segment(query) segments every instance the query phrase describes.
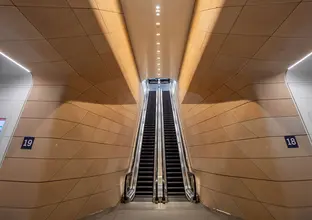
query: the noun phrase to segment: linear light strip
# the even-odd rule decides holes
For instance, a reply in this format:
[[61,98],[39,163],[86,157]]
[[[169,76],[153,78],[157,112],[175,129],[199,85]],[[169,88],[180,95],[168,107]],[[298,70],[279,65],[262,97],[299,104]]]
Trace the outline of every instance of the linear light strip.
[[31,71],[17,62],[8,56],[1,52],[0,53],[0,54],[9,60],[23,69],[28,72],[32,72]]
[[294,64],[289,67],[288,66],[288,70],[289,70],[296,66],[300,63],[306,59],[310,56],[312,55],[312,52],[308,54],[304,57],[298,61]]

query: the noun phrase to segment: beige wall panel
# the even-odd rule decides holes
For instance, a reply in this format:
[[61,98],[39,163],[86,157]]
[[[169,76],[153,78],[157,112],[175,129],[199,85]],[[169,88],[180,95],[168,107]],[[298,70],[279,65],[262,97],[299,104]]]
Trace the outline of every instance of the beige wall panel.
[[13,1],[15,5],[20,6],[32,6],[51,7],[68,7],[66,0],[56,0],[52,1],[48,0],[12,0],[12,3]]
[[242,7],[231,7],[222,9],[218,8],[212,9],[205,11],[204,11],[198,16],[200,16],[197,24],[199,29],[203,30],[207,32],[216,33],[228,33],[230,30]]
[[1,0],[0,3],[0,5],[13,5],[11,1],[9,0]]
[[[3,31],[5,27],[6,31],[2,32],[1,36],[0,37],[1,40],[16,40],[37,39],[41,39],[43,38],[40,34],[27,20],[18,10],[17,8],[11,7],[1,7],[0,10],[0,21],[1,19],[0,27]],[[5,1],[0,1],[0,5],[5,5],[9,3],[12,4],[9,0]]]
[[235,178],[224,176],[200,172],[200,177],[201,183],[200,181],[201,186],[208,188],[214,191],[223,192],[230,195],[241,197],[249,199],[255,199],[255,197],[244,184],[239,178]]
[[71,178],[80,178],[86,174],[88,170],[91,166],[94,161],[93,160],[85,159],[81,160],[77,159],[72,159],[61,168],[63,169],[58,170],[58,172],[53,176],[52,180],[73,179]]
[[76,8],[98,8],[96,1],[97,0],[87,0],[89,1],[81,0],[67,0],[71,7]]
[[8,208],[0,208],[0,217],[1,219],[12,220],[18,219],[29,220],[39,220],[46,219],[56,207],[58,205],[52,205],[48,206],[45,206],[40,208],[34,209],[28,209]]
[[276,83],[274,84],[259,84],[249,85],[238,91],[239,95],[240,95],[245,98],[251,100],[256,100],[277,99],[290,99],[291,97],[285,83]]
[[[93,177],[89,177],[80,179],[79,181],[69,193],[66,197],[65,200],[69,200],[77,198],[84,197],[89,195],[94,194],[95,191],[99,183],[101,177],[99,176],[95,176]],[[108,175],[104,175],[105,177],[109,176],[109,174]]]
[[119,1],[117,0],[109,0],[105,1],[105,4],[103,1],[99,0],[95,0],[95,1],[97,4],[100,10],[101,9],[106,11],[117,12],[115,13],[120,13],[122,12],[120,6]]
[[90,214],[101,211],[102,210],[116,206],[116,205],[119,201],[120,196],[119,187],[115,187],[115,188],[105,192],[93,195],[92,195],[83,208],[77,217],[78,218],[89,215]]
[[255,56],[255,58],[260,59],[278,61],[288,61],[289,63],[290,64],[295,62],[303,57],[310,52],[310,47],[311,49],[312,44],[309,38],[281,38],[273,37],[268,40],[268,41],[259,51]]
[[210,190],[208,188],[200,186],[200,190],[199,190],[202,197],[201,202],[204,205],[210,208],[215,208],[217,207]]
[[232,142],[235,146],[237,146],[244,155],[249,158],[265,158],[288,157],[293,157],[312,156],[312,149],[309,141],[307,136],[297,136],[297,140],[300,147],[291,150],[287,150],[285,141],[283,137],[271,137],[251,139],[247,140],[243,140]]
[[209,1],[199,1],[198,4],[197,9],[200,10],[205,10],[215,8],[221,7],[236,6],[243,6],[246,2],[248,0],[234,0],[230,1],[218,0],[211,0]]
[[[287,17],[297,5],[296,3],[287,3],[289,4],[277,5],[269,5],[249,6],[245,6],[242,11],[231,32],[231,33],[235,34],[252,35],[268,35],[272,34]],[[262,16],[265,14],[267,16]]]
[[312,164],[312,158],[310,157],[303,157],[301,158],[297,157],[294,157],[290,158],[286,158],[264,159],[253,159],[253,161],[270,179],[275,180],[281,181],[298,180],[304,180],[311,179],[312,173],[309,169],[303,169],[303,167],[310,167]]
[[6,158],[0,171],[0,180],[21,181],[37,182],[46,181],[50,180],[54,175],[56,173],[67,163],[67,160],[53,160],[31,159],[7,158]]
[[[311,212],[311,204],[309,190],[311,175],[310,169],[311,145],[285,82],[285,74],[289,66],[312,51],[311,30],[309,26],[311,1],[289,0],[250,0],[246,1],[214,0],[198,0],[196,6],[179,79],[179,91],[181,119],[192,167],[195,171],[200,195],[202,203],[211,208],[217,208],[247,220],[264,219],[309,219]],[[284,138],[285,135],[296,135],[299,148],[288,149]],[[206,32],[221,33],[212,35]]]
[[119,146],[115,146],[102,144],[90,143],[86,143],[74,157],[77,158],[127,158],[131,152],[132,149],[129,147]]
[[[66,37],[80,36],[85,34],[83,29],[80,25],[75,15],[71,9],[63,8],[47,8],[27,7],[23,7],[19,9],[33,25],[41,32],[43,36],[47,38]],[[59,19],[55,19],[56,16]]]
[[269,37],[258,36],[254,36],[234,35],[229,35],[222,47],[221,51],[220,52],[221,54],[230,55],[237,57],[252,57],[260,48],[268,38]]
[[94,161],[91,166],[87,173],[86,172],[85,176],[92,176],[106,174],[115,172],[122,171],[126,169],[128,165],[128,159],[119,158],[117,159],[100,159],[94,160]]
[[242,212],[245,218],[245,219],[262,220],[276,220],[266,208],[264,205],[259,202],[257,202],[240,198],[239,197],[235,197],[234,200],[236,204]]
[[125,172],[118,172],[109,174],[101,176],[100,175],[99,182],[99,183],[95,191],[95,193],[105,192],[106,191],[113,188],[120,186],[121,181],[124,181],[124,176]]
[[81,93],[69,87],[65,86],[33,86],[29,96],[29,100],[34,101],[53,101],[57,102],[71,100],[75,100],[80,94]]
[[[84,202],[95,192],[112,191],[109,195],[100,198],[108,200],[97,204],[96,209],[101,210],[116,205],[120,198],[119,188],[120,180],[128,166],[136,128],[140,97],[139,79],[124,23],[122,11],[117,0],[102,1],[60,0],[53,1],[45,0],[14,0],[14,6],[5,7],[10,1],[1,0],[0,26],[7,30],[0,38],[1,51],[23,64],[32,71],[34,85],[23,113],[0,173],[0,190],[3,196],[0,200],[0,205],[16,212],[0,209],[0,218],[11,219],[46,219],[53,209],[54,211],[49,219],[63,219],[80,217],[90,213],[98,200],[94,198],[92,204],[83,209]],[[36,137],[32,150],[20,150],[24,135]],[[11,185],[1,180],[10,180]],[[106,182],[108,177],[112,182]],[[61,202],[67,197],[65,202]]]
[[252,160],[246,159],[216,159],[212,158],[208,159],[204,158],[198,158],[195,160],[193,160],[192,164],[194,169],[210,173],[226,175],[230,176],[250,178],[263,179],[268,179],[268,178],[262,170],[257,167],[255,163],[254,164]]
[[3,196],[0,198],[0,202],[1,206],[5,206],[14,208],[20,207],[29,208],[57,203],[61,201],[74,186],[79,180],[66,180],[64,181],[59,181],[42,183],[8,182],[0,182],[0,191]]
[[20,125],[16,128],[15,135],[16,136],[28,136],[43,137],[60,138],[76,126],[76,123],[68,122],[62,120],[50,119],[31,119],[21,118],[19,124]]
[[310,3],[306,3],[300,4],[277,31],[274,36],[287,37],[312,37],[312,33],[311,31],[310,24],[308,21],[312,19],[311,11],[312,9],[312,5],[311,1]]
[[267,5],[265,4],[278,3],[286,3],[295,2],[299,2],[302,0],[248,0],[246,3],[246,5],[260,5],[264,4]]
[[302,208],[288,208],[279,206],[267,205],[269,204],[265,205],[267,208],[269,210],[276,220],[294,220],[298,219],[303,220],[308,220],[310,219],[312,214],[312,210],[310,207]]
[[227,212],[230,213],[235,216],[240,217],[244,219],[245,216],[244,215],[235,202],[235,200],[230,196],[225,194],[219,193],[215,191],[210,191],[213,198],[215,202],[216,206],[216,208]]
[[202,158],[200,157],[207,158],[247,158],[247,154],[246,156],[243,151],[238,148],[236,142],[223,142],[225,143],[220,143],[207,145],[190,147],[188,148],[191,157],[194,158]]
[[22,115],[23,118],[42,118],[61,119],[67,121],[79,123],[81,120],[85,120],[89,114],[87,111],[76,106],[68,103],[50,102],[32,101],[28,101],[25,106]]
[[7,157],[26,158],[48,158],[53,159],[51,158],[57,159],[55,158],[61,159],[72,158],[81,148],[86,143],[77,141],[57,139],[45,138],[36,138],[31,151],[27,151],[20,149],[23,142],[23,137],[13,137],[10,147],[7,153]]
[[286,182],[278,182],[246,179],[243,180],[243,182],[258,199],[262,202],[268,203],[270,204],[283,206],[290,207],[304,207],[311,206],[311,190],[309,190],[311,185],[311,181]]
[[1,41],[0,44],[2,52],[17,60],[21,63],[25,65],[25,64],[35,62],[49,62],[60,61],[61,57],[46,40],[30,40],[28,41]]
[[229,80],[226,84],[228,86],[235,91],[238,91],[244,87],[252,83],[276,83],[281,82],[281,83],[285,81],[285,69],[290,65],[286,62],[271,61],[251,59],[248,62],[236,76]]
[[257,136],[243,125],[238,123],[228,126],[224,127],[224,129],[228,136],[230,140],[234,140],[245,139],[255,138]]
[[106,26],[103,20],[101,15],[101,11],[94,9],[74,9],[74,11],[78,18],[81,24],[88,35],[100,34],[107,33],[108,31]]
[[304,129],[303,125],[299,117],[298,116],[296,117],[285,117],[269,118],[255,119],[257,120],[247,121],[242,123],[243,125],[257,136],[259,137],[274,136],[295,135],[305,135],[306,133]]
[[84,197],[86,198],[81,198],[64,202],[60,203],[58,206],[47,219],[48,220],[70,219],[75,219],[76,216],[88,200],[88,198]]

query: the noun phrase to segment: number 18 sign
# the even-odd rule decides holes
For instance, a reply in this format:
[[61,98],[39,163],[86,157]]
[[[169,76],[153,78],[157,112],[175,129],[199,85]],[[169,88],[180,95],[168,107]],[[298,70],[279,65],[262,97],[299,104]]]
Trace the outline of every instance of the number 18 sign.
[[298,148],[299,146],[295,136],[284,136],[285,140],[286,143],[288,148]]
[[35,137],[31,137],[27,136],[26,137],[25,136],[22,144],[21,149],[28,149],[28,150],[32,149],[33,144],[35,139]]

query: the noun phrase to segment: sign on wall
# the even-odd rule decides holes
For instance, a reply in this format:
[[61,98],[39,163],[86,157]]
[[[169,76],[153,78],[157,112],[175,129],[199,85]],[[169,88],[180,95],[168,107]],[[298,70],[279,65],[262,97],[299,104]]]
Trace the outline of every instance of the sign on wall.
[[35,137],[26,136],[26,138],[25,136],[22,144],[21,149],[28,149],[28,150],[32,149],[33,144],[35,139]]
[[286,143],[288,148],[298,148],[299,146],[295,136],[285,136],[284,139],[285,137],[285,141]]
[[6,120],[6,118],[0,118],[0,133],[1,133],[4,127]]

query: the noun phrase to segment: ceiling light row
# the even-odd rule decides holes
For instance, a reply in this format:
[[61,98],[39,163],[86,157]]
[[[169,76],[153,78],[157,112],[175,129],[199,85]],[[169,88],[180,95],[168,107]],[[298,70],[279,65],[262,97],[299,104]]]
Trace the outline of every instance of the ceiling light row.
[[[158,47],[157,49],[157,58],[156,62],[157,68],[157,75],[160,76],[160,51]],[[156,5],[156,16],[160,16],[160,6],[158,5]],[[156,40],[156,45],[159,46],[160,46],[160,42],[157,38]],[[160,22],[156,22],[156,26],[158,27],[160,26]],[[160,36],[160,33],[158,32],[157,31],[156,36]]]

